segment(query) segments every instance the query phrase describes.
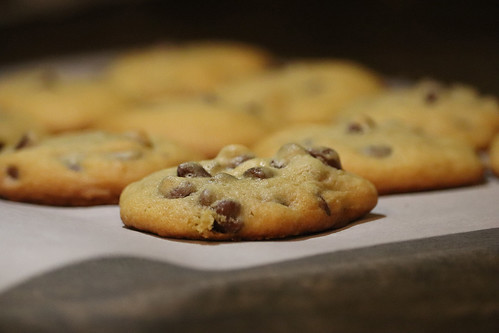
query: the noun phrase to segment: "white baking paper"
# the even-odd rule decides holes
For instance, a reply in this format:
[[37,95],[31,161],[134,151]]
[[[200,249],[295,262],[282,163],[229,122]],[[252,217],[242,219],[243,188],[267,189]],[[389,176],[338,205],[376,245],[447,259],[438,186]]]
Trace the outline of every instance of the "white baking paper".
[[153,259],[201,270],[226,270],[249,267],[305,257],[313,255],[368,246],[499,227],[499,181],[491,177],[487,183],[471,187],[437,191],[395,195],[380,197],[378,205],[369,216],[344,228],[315,235],[284,240],[247,242],[198,242],[167,239],[124,228],[120,220],[118,206],[104,206],[85,208],[64,208],[0,201],[0,291],[22,282],[31,277],[65,265],[92,258],[116,256],[133,256]]

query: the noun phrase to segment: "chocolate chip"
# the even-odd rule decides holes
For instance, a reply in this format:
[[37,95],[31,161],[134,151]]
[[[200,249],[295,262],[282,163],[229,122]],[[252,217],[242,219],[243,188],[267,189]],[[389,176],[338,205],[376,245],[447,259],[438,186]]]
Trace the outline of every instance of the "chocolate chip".
[[425,102],[428,104],[434,104],[438,99],[438,94],[434,91],[429,91],[425,96]]
[[243,223],[238,217],[240,213],[241,209],[241,205],[237,201],[230,199],[224,199],[217,202],[211,207],[216,211],[217,217],[213,225],[213,231],[224,233],[234,233],[238,231],[242,228]]
[[250,178],[265,179],[273,177],[273,173],[271,169],[263,167],[254,167],[246,170],[243,174],[244,177]]
[[369,132],[369,131],[375,127],[375,123],[374,122],[371,118],[367,117],[366,117],[358,121],[353,121],[348,124],[347,129],[347,133],[352,134],[361,134]]
[[184,198],[197,191],[195,185],[189,182],[185,181],[180,184],[176,187],[174,188],[168,193],[164,196],[170,199]]
[[4,148],[6,144],[4,143],[6,142],[1,142],[0,140],[0,151]]
[[361,151],[366,155],[372,157],[378,158],[382,158],[390,156],[392,153],[392,149],[390,146],[384,145],[369,145],[371,146],[367,146]]
[[360,123],[355,122],[348,124],[347,132],[350,133],[363,133],[363,128]]
[[325,199],[321,196],[320,195],[318,196],[319,200],[319,207],[327,214],[325,215],[331,216],[331,212],[328,204]]
[[204,206],[210,206],[215,200],[215,193],[212,191],[208,189],[204,189],[200,194],[198,199],[200,204]]
[[16,180],[19,179],[19,171],[18,167],[10,165],[10,166],[7,167],[6,172],[9,177]]
[[326,147],[312,147],[307,149],[310,155],[318,159],[326,165],[330,166],[337,169],[341,169],[341,163],[339,157],[339,156],[336,151],[330,148]]
[[182,177],[211,177],[211,176],[201,165],[201,164],[194,162],[187,162],[180,164],[177,168],[177,176]]
[[236,157],[231,160],[228,165],[229,168],[234,168],[238,166],[244,162],[251,159],[255,158],[255,155],[245,154]]
[[14,147],[15,150],[19,150],[27,147],[33,144],[33,140],[31,135],[29,133],[25,133]]
[[241,207],[240,203],[234,200],[230,199],[225,199],[218,201],[213,207],[216,213],[222,216],[224,216],[228,218],[235,218],[239,215]]

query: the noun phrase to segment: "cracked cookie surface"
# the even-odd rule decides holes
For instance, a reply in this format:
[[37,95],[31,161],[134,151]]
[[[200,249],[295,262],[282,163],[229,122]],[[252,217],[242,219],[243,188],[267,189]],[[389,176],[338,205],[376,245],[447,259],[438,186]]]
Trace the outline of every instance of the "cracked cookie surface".
[[207,240],[252,240],[280,238],[316,232],[341,227],[371,211],[377,203],[377,191],[369,181],[342,170],[338,155],[331,148],[317,147],[308,150],[294,143],[283,147],[271,158],[259,158],[244,146],[232,145],[224,147],[215,159],[183,163],[176,167],[162,170],[126,187],[120,199],[120,212],[123,223],[128,227],[153,233],[166,237]]

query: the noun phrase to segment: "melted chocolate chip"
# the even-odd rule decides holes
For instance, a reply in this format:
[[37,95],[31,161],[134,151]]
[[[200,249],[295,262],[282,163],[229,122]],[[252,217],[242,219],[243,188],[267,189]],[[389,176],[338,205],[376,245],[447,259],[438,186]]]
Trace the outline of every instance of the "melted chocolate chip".
[[254,168],[247,169],[243,174],[244,177],[261,179],[265,179],[273,177],[273,173],[271,169],[263,167],[252,167]]
[[182,177],[211,177],[211,176],[201,165],[201,164],[194,162],[187,162],[180,164],[177,168],[177,176]]
[[191,183],[186,181],[187,182],[183,182],[176,187],[174,188],[167,194],[164,196],[170,199],[184,198],[197,191],[195,185]]
[[240,213],[241,209],[241,205],[237,201],[230,199],[224,199],[217,202],[211,207],[216,211],[217,217],[213,225],[213,231],[224,233],[234,233],[238,231],[242,228],[243,223],[238,217]]
[[328,204],[323,197],[319,195],[319,207],[327,214],[325,215],[331,216],[331,212]]
[[336,151],[330,148],[326,147],[313,147],[306,150],[310,153],[310,155],[318,159],[326,165],[330,166],[337,169],[341,169],[341,163],[338,155]]
[[19,171],[18,167],[11,165],[9,166],[8,166],[6,170],[6,174],[11,178],[16,180],[19,179]]
[[2,148],[4,148],[6,144],[5,143],[0,141],[0,151],[4,149]]
[[366,155],[372,157],[378,158],[382,158],[390,156],[392,153],[392,149],[390,146],[384,145],[371,145],[365,147],[362,152]]

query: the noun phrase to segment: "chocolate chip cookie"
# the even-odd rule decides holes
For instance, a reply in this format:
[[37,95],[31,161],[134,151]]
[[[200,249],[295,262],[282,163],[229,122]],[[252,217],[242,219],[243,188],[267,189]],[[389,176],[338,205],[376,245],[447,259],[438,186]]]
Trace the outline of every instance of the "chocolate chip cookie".
[[68,133],[46,138],[38,142],[26,137],[13,147],[5,150],[0,155],[0,197],[11,200],[51,205],[74,206],[85,206],[103,204],[116,204],[122,190],[126,185],[160,169],[174,165],[186,160],[196,159],[200,157],[186,148],[162,139],[149,138],[146,134],[136,132],[113,134],[96,131],[89,132]]
[[44,131],[41,125],[32,119],[18,114],[2,112],[0,108],[0,152],[9,147],[17,145],[28,139],[26,138],[37,138],[44,135]]
[[458,140],[433,136],[422,131],[418,131],[397,121],[389,121],[382,123],[378,123],[368,117],[357,117],[333,125],[318,125],[293,127],[274,133],[258,142],[253,148],[257,154],[264,156],[270,156],[277,147],[289,142],[295,142],[305,146],[320,145],[331,147],[339,153],[342,159],[342,164],[345,170],[355,173],[373,182],[381,194],[446,188],[478,183],[483,178],[483,166],[477,154],[471,145]]
[[260,158],[243,146],[233,144],[223,148],[215,159],[196,162],[188,162],[155,173],[126,187],[120,199],[120,210],[123,223],[128,227],[154,233],[165,237],[213,240],[255,240],[287,237],[341,227],[371,211],[377,203],[377,192],[373,185],[365,179],[342,170],[340,161],[335,151],[325,147],[311,147],[307,149],[296,144],[284,145],[272,158]]
[[461,139],[470,143],[478,149],[483,149],[488,146],[493,136],[499,129],[499,105],[493,97],[480,95],[476,90],[469,86],[459,85],[446,86],[435,81],[423,81],[411,86],[391,89],[379,95],[355,103],[342,112],[340,117],[350,117],[355,114],[364,114],[381,123],[386,120],[395,119],[406,124],[434,135],[445,136]]
[[259,116],[220,102],[210,94],[199,98],[188,98],[166,99],[155,103],[143,104],[122,112],[117,116],[113,115],[103,118],[94,125],[99,128],[112,131],[135,130],[142,130],[152,135],[163,137],[180,143],[202,154],[207,158],[213,158],[223,146],[230,144],[240,144],[247,145],[251,144],[261,137],[269,133],[271,127],[266,120]]
[[105,113],[109,113],[122,107],[125,102],[118,94],[114,93],[99,75],[83,77],[69,75],[55,68],[39,67],[10,73],[0,78],[0,107],[6,112],[19,114],[38,122],[48,132],[55,133],[72,130],[87,129],[97,117]]
[[350,61],[331,59],[322,59],[318,60],[298,61],[289,62],[280,67],[273,69],[253,78],[219,88],[218,93],[221,98],[231,103],[250,110],[272,116],[282,125],[297,123],[310,122],[320,123],[329,121],[338,111],[358,98],[377,93],[383,89],[384,85],[379,75],[364,66]]
[[232,42],[212,41],[199,41],[181,44],[161,44],[129,51],[118,55],[111,63],[108,73],[109,82],[118,91],[134,100],[149,100],[164,96],[171,96],[188,95],[212,92],[215,87],[222,83],[226,83],[250,76],[265,69],[269,65],[271,57],[268,52],[255,46]]

